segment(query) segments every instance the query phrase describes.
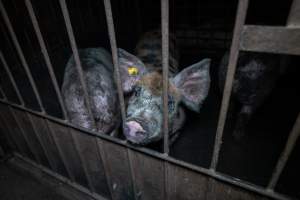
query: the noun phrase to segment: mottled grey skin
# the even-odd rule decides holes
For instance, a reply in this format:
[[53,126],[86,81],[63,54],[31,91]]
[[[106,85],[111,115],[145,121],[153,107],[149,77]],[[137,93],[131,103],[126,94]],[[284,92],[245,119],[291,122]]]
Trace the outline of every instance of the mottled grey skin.
[[[239,139],[245,134],[245,130],[246,126],[251,118],[252,114],[262,105],[271,92],[275,86],[277,80],[281,73],[278,56],[272,55],[268,55],[256,53],[245,52],[241,52],[239,58],[233,84],[232,95],[234,101],[241,104],[241,108],[238,115],[233,135],[235,138]],[[228,51],[224,56],[220,64],[219,75],[219,81],[220,89],[223,90],[226,76],[228,60]]]
[[[105,134],[107,134],[119,125],[120,118],[116,86],[113,80],[113,68],[111,56],[104,48],[89,48],[87,49],[79,50],[79,55],[87,88],[88,96],[92,111],[93,119],[90,118],[85,102],[82,88],[76,68],[76,66],[73,55],[68,62],[65,71],[62,89],[62,93],[68,116],[73,124],[95,131]],[[96,122],[96,127],[93,123],[94,119]]]
[[[119,63],[124,91],[129,95],[124,132],[127,140],[135,144],[143,145],[160,140],[163,136],[162,130],[163,120],[162,85],[162,77],[161,73],[162,69],[161,56],[161,37],[158,31],[145,34],[137,45],[136,52],[139,58],[123,50],[119,49]],[[178,74],[178,54],[176,50],[170,50],[170,68],[168,101],[169,115],[169,135],[171,136],[183,126],[185,117],[184,111],[181,105],[183,104],[188,108],[198,113],[201,106],[209,91],[210,79],[209,73],[210,59],[206,59],[187,68]],[[138,69],[139,73],[135,75],[128,74],[128,67],[134,66]],[[170,46],[175,47],[175,46],[170,39]]]

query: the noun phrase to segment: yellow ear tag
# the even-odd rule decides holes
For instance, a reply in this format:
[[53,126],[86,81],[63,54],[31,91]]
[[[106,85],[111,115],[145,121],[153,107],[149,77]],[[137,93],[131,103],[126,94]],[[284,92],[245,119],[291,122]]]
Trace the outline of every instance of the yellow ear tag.
[[129,67],[128,68],[128,74],[131,75],[137,75],[138,73],[138,68],[137,68],[133,66]]

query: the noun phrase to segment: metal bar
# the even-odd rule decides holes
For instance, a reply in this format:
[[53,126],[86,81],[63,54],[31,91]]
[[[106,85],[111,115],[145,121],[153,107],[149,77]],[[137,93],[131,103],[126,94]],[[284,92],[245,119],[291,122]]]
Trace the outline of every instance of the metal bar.
[[6,132],[3,134],[5,134],[7,138],[10,142],[16,151],[22,152],[22,148],[20,148],[19,143],[14,140],[16,139],[12,136],[13,134],[9,131],[11,130],[7,127],[9,127],[6,122],[6,120],[4,120],[0,112],[0,124],[2,123],[4,129],[6,129]]
[[1,50],[0,51],[0,59],[3,64],[5,70],[8,75],[10,80],[17,95],[18,99],[23,107],[25,105],[24,102],[23,98],[18,88],[14,78],[9,68],[5,59]]
[[[95,192],[95,188],[92,183],[90,176],[88,172],[86,164],[85,164],[83,156],[79,148],[79,142],[77,137],[73,131],[72,130],[68,131],[71,132],[71,136],[73,145],[75,146],[75,150],[79,157],[80,162],[83,168],[84,173],[87,179],[88,184],[89,188],[93,193]],[[96,139],[97,138],[93,138],[93,141],[95,141]]]
[[110,42],[112,54],[114,69],[114,76],[117,86],[118,97],[119,99],[121,109],[122,123],[122,127],[124,127],[125,120],[126,118],[125,105],[123,92],[121,79],[119,69],[119,65],[117,49],[117,42],[116,42],[114,26],[113,17],[112,13],[111,4],[110,0],[103,0],[104,2],[105,11],[108,29],[108,31]]
[[0,1],[0,9],[6,25],[8,29],[13,42],[15,47],[17,51],[22,64],[26,72],[26,74],[28,78],[34,93],[37,100],[42,113],[45,113],[45,110],[41,100],[40,96],[33,78],[26,60],[23,53],[20,45],[17,38],[5,9],[2,3],[2,1]]
[[224,87],[222,103],[220,111],[218,123],[215,139],[215,143],[214,147],[213,156],[211,163],[210,169],[215,171],[217,166],[222,140],[223,132],[227,115],[228,108],[231,95],[232,88],[236,67],[239,54],[239,45],[241,37],[241,32],[244,25],[247,12],[248,0],[239,0],[235,23],[233,39],[230,51],[228,68],[226,76],[225,87]]
[[276,185],[281,174],[288,160],[291,153],[292,153],[294,146],[295,146],[300,134],[300,113],[299,113],[296,121],[289,135],[287,142],[283,151],[280,156],[275,168],[272,174],[272,177],[269,183],[267,188],[271,190],[273,190]]
[[60,146],[58,142],[58,138],[56,136],[53,132],[53,129],[51,125],[48,121],[48,119],[45,119],[46,124],[49,131],[49,133],[53,140],[58,151],[60,157],[68,174],[68,175],[73,182],[75,182],[75,177],[71,171],[69,166],[67,162],[64,154],[63,151]]
[[13,109],[10,106],[8,107],[12,115],[12,116],[15,120],[19,130],[20,130],[21,134],[25,140],[26,143],[30,150],[34,156],[37,162],[40,164],[42,163],[37,153],[32,146],[31,146],[29,141],[30,141],[26,134],[24,129],[23,128],[23,127],[20,122]]
[[96,128],[96,125],[95,120],[93,116],[89,99],[88,94],[86,83],[84,79],[83,70],[79,56],[78,49],[77,51],[77,46],[74,35],[73,30],[71,23],[67,6],[65,0],[59,0],[61,9],[63,14],[64,20],[67,30],[70,43],[74,57],[76,65],[77,72],[81,83],[85,101],[89,116],[93,122],[93,127]]
[[52,171],[42,166],[35,163],[23,156],[17,153],[14,153],[15,156],[28,164],[29,164],[45,173],[46,174],[53,177],[66,184],[72,187],[78,191],[90,196],[92,199],[99,200],[103,200],[105,199],[101,196],[95,193],[91,193],[88,189],[74,182],[69,181],[68,179],[64,177],[59,174]]
[[127,158],[129,164],[130,172],[132,183],[133,190],[134,194],[134,199],[138,200],[139,199],[140,199],[139,195],[137,191],[136,182],[137,184],[136,179],[136,178],[132,164],[133,162],[133,156],[131,150],[127,148],[127,156],[128,160]]
[[163,76],[163,123],[164,143],[164,153],[168,155],[169,153],[169,129],[168,124],[169,126],[168,113],[168,82],[169,62],[169,0],[161,0],[161,14],[162,42],[162,56]]
[[285,54],[300,55],[300,27],[285,27],[263,26],[248,25],[243,27],[241,39],[240,44],[240,50],[252,51],[257,52],[265,52],[270,53]]
[[55,75],[52,64],[51,63],[48,51],[47,50],[46,45],[41,32],[38,22],[36,17],[30,0],[25,0],[25,3],[30,17],[36,34],[41,50],[45,60],[46,65],[48,69],[49,74],[53,85],[57,96],[58,97],[59,103],[63,113],[64,119],[68,119],[67,113],[65,107],[62,97],[59,87],[58,82]]
[[2,99],[6,101],[7,101],[7,99],[6,95],[3,90],[1,84],[0,87],[0,94],[2,94],[3,98]]
[[292,2],[290,11],[287,22],[287,26],[290,27],[299,27],[300,25],[300,1],[298,0],[293,0],[293,2]]
[[105,155],[103,146],[103,142],[102,139],[96,139],[97,149],[97,151],[103,164],[104,172],[108,186],[111,198],[113,199],[111,200],[115,200],[113,193],[113,190],[112,185],[113,185],[109,175],[110,174],[110,170],[108,164],[107,166],[107,161]]
[[43,143],[41,138],[39,134],[37,133],[37,129],[35,123],[33,122],[31,114],[27,113],[26,114],[32,126],[34,133],[36,136],[38,140],[41,145],[44,152],[47,158],[48,162],[49,163],[52,170],[55,170],[55,168],[51,158],[50,159],[49,152],[47,150],[46,146],[44,146],[44,143]]
[[[104,140],[107,142],[112,142],[112,143],[126,147],[132,150],[140,152],[158,159],[166,161],[177,166],[180,166],[193,171],[216,178],[216,179],[248,190],[263,195],[279,200],[290,200],[291,198],[274,191],[267,190],[260,186],[254,185],[250,183],[221,173],[188,163],[165,155],[152,150],[141,147],[136,147],[129,144],[119,139],[107,136],[108,135],[100,134],[96,133],[83,128],[77,127],[72,124],[62,120],[51,117],[53,116],[44,115],[41,113],[30,110],[19,105],[7,102],[0,100],[0,102],[4,104],[9,105],[17,109],[34,114],[45,119],[48,125],[50,125],[48,121],[49,120],[71,128],[73,128],[82,132],[82,134],[87,134]],[[59,154],[63,157],[61,153]]]

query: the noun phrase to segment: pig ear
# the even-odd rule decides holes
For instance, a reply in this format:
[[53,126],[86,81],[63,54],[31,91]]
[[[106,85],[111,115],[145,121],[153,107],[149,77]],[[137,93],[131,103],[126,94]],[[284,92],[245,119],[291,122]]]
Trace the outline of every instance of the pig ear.
[[142,61],[140,59],[133,55],[122,49],[118,48],[119,66],[123,90],[126,94],[132,91],[136,83],[146,72],[146,68]]
[[210,64],[210,59],[203,59],[203,60],[186,68],[174,77],[172,81],[173,81],[174,85],[177,87],[180,92],[181,96],[181,101],[190,109],[194,111],[199,112],[202,104],[205,98],[207,97],[210,85],[210,76],[209,72]]

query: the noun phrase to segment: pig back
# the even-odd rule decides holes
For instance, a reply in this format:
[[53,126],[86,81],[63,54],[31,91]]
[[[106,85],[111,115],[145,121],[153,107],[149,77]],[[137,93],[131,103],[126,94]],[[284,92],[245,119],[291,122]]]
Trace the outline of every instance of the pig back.
[[[92,119],[89,115],[84,99],[84,95],[76,67],[76,65],[73,55],[69,60],[66,67],[64,77],[62,88],[62,93],[68,115],[73,124],[83,127],[106,134],[107,133],[114,129],[119,119],[116,86],[113,80],[113,68],[111,56],[104,48],[89,48],[87,49],[79,50],[79,55],[83,71],[84,80],[86,84],[88,96],[92,112]],[[94,121],[97,123],[95,128]]]
[[[143,62],[150,71],[161,71],[162,69],[162,41],[161,30],[154,30],[152,31],[146,32],[139,40],[135,50],[136,54]],[[179,53],[178,48],[176,42],[176,38],[174,34],[170,33],[169,36],[169,70],[170,76],[172,76],[178,73],[179,57]]]

